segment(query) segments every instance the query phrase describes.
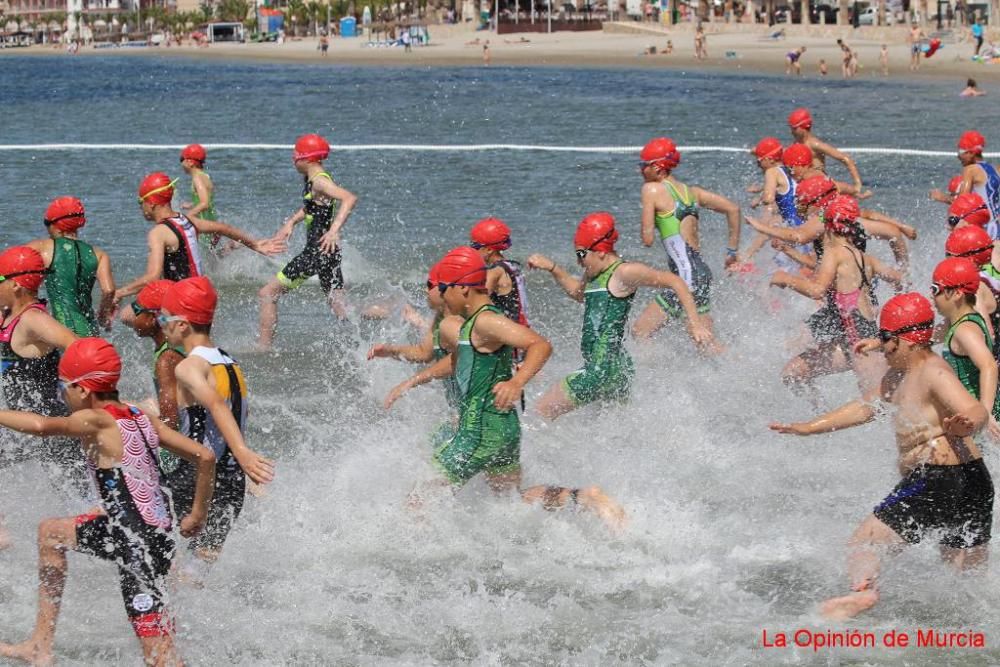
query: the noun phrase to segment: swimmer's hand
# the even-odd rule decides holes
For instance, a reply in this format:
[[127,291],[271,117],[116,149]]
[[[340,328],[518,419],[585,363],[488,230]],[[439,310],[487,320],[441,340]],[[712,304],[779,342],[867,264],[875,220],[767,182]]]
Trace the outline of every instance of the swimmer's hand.
[[917,230],[913,227],[907,224],[899,223],[898,227],[903,235],[910,240],[916,240],[918,235]]
[[207,516],[193,512],[183,518],[180,523],[180,532],[183,537],[188,538],[193,537],[201,532],[205,525]]
[[716,342],[710,329],[700,320],[696,322],[688,321],[687,325],[687,329],[692,340],[700,347],[708,347]]
[[320,239],[320,249],[323,254],[332,254],[334,253],[339,242],[339,230],[335,230],[331,228]]
[[376,344],[370,348],[367,354],[367,360],[371,360],[375,358],[395,358],[397,354],[394,346],[386,344]]
[[383,402],[383,406],[385,410],[389,410],[407,391],[412,388],[409,380],[406,380],[390,390]]
[[291,236],[294,230],[294,225],[291,220],[286,220],[285,222],[272,238],[277,241],[287,241]]
[[939,189],[932,189],[929,193],[929,200],[936,201],[941,203],[950,204],[952,203],[952,197],[950,194],[946,193]]
[[873,192],[870,190],[861,190],[861,186],[858,186],[859,193],[856,197],[857,200],[862,200],[867,199],[873,196]]
[[192,202],[183,202],[181,206],[182,210],[188,210],[194,207]]
[[812,434],[810,424],[805,422],[798,422],[796,423],[783,424],[781,423],[773,423],[769,425],[770,429],[779,433],[786,434],[799,435],[803,436]]
[[1000,425],[995,418],[991,415],[987,427],[987,431],[991,438],[996,442],[1000,442]]
[[266,239],[257,240],[249,247],[253,250],[265,256],[273,256],[287,251],[287,242],[276,238]]
[[969,436],[975,433],[976,429],[972,420],[962,414],[957,414],[944,418],[941,423],[945,435],[960,438]]
[[541,254],[536,253],[529,256],[527,260],[528,266],[531,269],[538,269],[552,272],[556,265],[555,262],[546,256]]
[[[753,183],[746,188],[746,192],[752,194],[759,193],[763,191],[763,183]],[[756,202],[759,204],[759,197]]]
[[244,452],[242,447],[238,456],[234,450],[231,450],[234,456],[246,475],[255,482],[259,484],[263,484],[271,482],[274,478],[274,462],[258,454],[247,448]]
[[769,284],[774,287],[784,288],[788,286],[788,280],[791,276],[785,271],[779,270],[773,274]]
[[882,349],[882,342],[878,339],[872,338],[868,338],[859,341],[854,345],[853,350],[854,354],[862,356],[867,356],[868,353]]
[[501,382],[493,386],[492,391],[495,397],[494,402],[495,407],[499,410],[509,410],[520,400],[523,390],[523,385],[514,379]]

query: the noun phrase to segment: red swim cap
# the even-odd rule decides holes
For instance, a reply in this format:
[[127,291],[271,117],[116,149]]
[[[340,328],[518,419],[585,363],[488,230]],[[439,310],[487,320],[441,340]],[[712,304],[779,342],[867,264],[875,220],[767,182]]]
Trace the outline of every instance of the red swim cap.
[[665,170],[669,170],[677,167],[682,159],[676,145],[671,139],[664,137],[660,137],[652,140],[645,145],[641,152],[640,157],[641,161],[648,165],[653,165]]
[[808,109],[804,108],[796,108],[788,117],[788,124],[791,129],[811,129],[813,120]]
[[293,155],[293,162],[304,160],[311,162],[318,162],[327,158],[330,151],[330,147],[327,141],[321,136],[317,134],[307,134],[298,138],[295,143]]
[[611,213],[605,212],[595,212],[584,217],[578,225],[574,238],[574,243],[576,247],[599,252],[613,252],[615,244],[619,237],[619,233],[615,227],[615,220]]
[[165,279],[159,279],[146,284],[136,297],[136,301],[142,309],[159,312],[163,306],[163,301],[166,294],[175,283],[174,281]]
[[968,225],[954,230],[949,236],[944,247],[948,256],[968,258],[978,266],[982,266],[990,262],[993,249],[993,240],[983,227]]
[[893,296],[883,307],[880,313],[879,322],[880,329],[909,342],[920,345],[929,344],[933,335],[934,321],[934,310],[929,300],[921,294],[913,292]]
[[474,249],[487,248],[498,250],[505,250],[511,247],[511,235],[509,227],[500,219],[491,217],[479,220],[470,231],[471,245]]
[[153,205],[170,205],[174,192],[174,185],[177,181],[171,181],[168,175],[162,172],[156,172],[146,176],[140,184],[138,192],[140,202],[148,202]]
[[67,348],[61,357],[58,366],[59,377],[65,382],[75,384],[94,392],[111,392],[116,391],[122,368],[121,359],[114,347],[103,338],[89,337],[75,340]]
[[212,323],[218,299],[217,294],[210,280],[204,276],[199,276],[178,281],[171,286],[163,297],[161,308],[172,315],[180,317],[193,324],[207,325]]
[[977,193],[968,192],[958,195],[950,206],[948,211],[949,215],[948,220],[949,225],[953,227],[963,220],[973,225],[984,226],[990,222],[991,214],[983,198]]
[[484,287],[486,282],[487,269],[484,260],[477,251],[467,246],[461,246],[449,251],[436,265],[436,273],[439,284],[455,286]]
[[46,226],[51,226],[63,232],[72,233],[84,226],[86,222],[84,206],[80,200],[74,197],[65,196],[53,200],[46,209],[44,221]]
[[438,264],[434,264],[429,270],[428,274],[427,281],[430,286],[436,286],[440,281],[438,271]]
[[836,184],[826,176],[818,174],[800,181],[796,187],[796,200],[798,205],[806,208],[813,207],[824,207],[837,193]]
[[970,130],[962,134],[958,142],[957,146],[960,152],[966,152],[981,155],[986,145],[986,140],[980,132]]
[[191,160],[199,163],[200,165],[204,163],[207,157],[206,151],[202,145],[198,144],[191,144],[182,149],[181,154],[180,153],[181,160]]
[[0,256],[0,275],[5,279],[10,280],[24,288],[31,291],[37,291],[43,282],[46,269],[43,258],[40,253],[28,246],[16,246],[7,249]]
[[952,195],[956,195],[963,181],[962,175],[957,175],[952,178],[949,182],[947,188],[947,192]]
[[955,288],[966,294],[976,294],[980,281],[978,268],[970,259],[963,257],[950,257],[939,263],[933,272],[932,279],[933,283],[941,288]]
[[832,231],[839,233],[844,233],[849,231],[849,226],[856,222],[860,214],[860,209],[856,199],[848,195],[837,195],[830,200],[825,206],[823,219],[826,226]]
[[788,167],[807,167],[811,165],[813,161],[813,154],[810,148],[804,144],[798,143],[794,143],[783,150],[781,157],[783,164]]
[[783,150],[783,146],[777,138],[771,137],[765,137],[759,141],[752,152],[759,159],[763,159],[772,158],[779,159]]

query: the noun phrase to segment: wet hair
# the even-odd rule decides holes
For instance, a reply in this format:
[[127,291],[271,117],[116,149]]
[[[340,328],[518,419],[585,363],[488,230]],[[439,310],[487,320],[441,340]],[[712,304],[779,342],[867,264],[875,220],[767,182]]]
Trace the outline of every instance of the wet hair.
[[210,335],[212,324],[197,324],[188,322],[192,331],[197,334],[204,335]]
[[119,393],[116,389],[115,391],[105,392],[93,392],[92,394],[97,400],[106,401],[119,401]]
[[971,78],[967,79],[967,87],[976,88],[977,86],[975,79]]
[[976,293],[969,294],[967,293],[963,293],[963,300],[964,304],[970,306],[974,307],[976,303]]

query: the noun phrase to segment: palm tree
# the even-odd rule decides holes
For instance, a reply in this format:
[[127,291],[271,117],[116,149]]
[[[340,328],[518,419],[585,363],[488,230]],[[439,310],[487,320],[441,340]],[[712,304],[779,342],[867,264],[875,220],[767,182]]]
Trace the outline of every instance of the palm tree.
[[318,36],[318,24],[320,20],[320,16],[325,13],[325,5],[321,5],[317,0],[310,0],[306,5],[306,10],[313,27],[313,34]]
[[251,9],[251,3],[247,0],[222,0],[218,7],[219,18],[224,21],[245,22]]

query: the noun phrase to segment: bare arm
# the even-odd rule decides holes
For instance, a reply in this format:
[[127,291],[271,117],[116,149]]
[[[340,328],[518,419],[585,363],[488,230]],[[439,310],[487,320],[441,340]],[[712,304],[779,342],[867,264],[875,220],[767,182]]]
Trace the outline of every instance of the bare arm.
[[182,361],[181,355],[166,353],[160,355],[154,370],[159,388],[158,403],[160,420],[170,428],[179,429],[179,414],[177,398],[176,366]]
[[188,217],[199,233],[204,234],[218,234],[229,238],[261,254],[270,256],[284,251],[287,247],[286,243],[274,239],[258,240],[243,230],[221,221],[211,221],[188,215]]
[[226,443],[243,470],[253,481],[259,484],[270,482],[274,475],[274,466],[273,462],[259,455],[247,446],[229,407],[215,390],[208,383],[200,368],[192,363],[193,359],[187,359],[177,366],[175,373],[177,380],[192,397],[210,413]]
[[6,410],[0,410],[0,425],[19,432],[35,436],[47,437],[54,436],[65,436],[79,438],[94,436],[104,427],[108,425],[107,420],[112,418],[102,411],[92,410],[80,410],[67,417],[47,417],[36,413]]
[[786,424],[778,423],[771,423],[770,428],[780,433],[800,435],[810,435],[831,432],[861,425],[871,421],[875,418],[876,410],[871,404],[860,400],[855,400],[809,421]]
[[842,163],[849,172],[855,188],[860,192],[862,189],[862,181],[856,165],[850,156],[827,143],[819,140],[816,140],[809,145],[812,149]]
[[927,383],[931,393],[940,403],[948,416],[943,418],[941,424],[948,437],[963,437],[979,431],[987,423],[990,412],[968,392],[955,374],[946,365],[933,370]]
[[30,339],[40,340],[50,347],[64,350],[78,338],[73,332],[46,313],[36,310],[28,310],[22,316],[20,325],[27,328],[27,334]]
[[893,284],[897,292],[902,288],[904,279],[903,273],[892,267],[888,266],[877,258],[866,255],[866,261],[873,267],[874,274]]
[[368,359],[390,357],[412,363],[424,363],[432,361],[434,354],[433,335],[429,330],[417,345],[404,345],[376,344],[368,352]]
[[453,362],[452,355],[448,354],[404,381],[392,389],[383,401],[384,408],[388,410],[400,397],[411,389],[437,379],[442,379],[453,376]]
[[299,208],[294,214],[285,221],[276,233],[273,239],[279,241],[287,241],[293,232],[295,225],[302,221],[305,216],[304,208]]
[[645,183],[642,188],[641,235],[641,240],[644,246],[649,247],[655,242],[655,225],[656,203],[657,195],[663,187],[660,183]]
[[186,537],[190,537],[200,532],[207,519],[209,506],[214,490],[216,457],[212,450],[176,432],[154,417],[147,415],[158,434],[161,447],[194,464],[196,470],[195,491],[191,512],[181,520],[180,531]]
[[340,205],[328,231],[323,236],[320,241],[321,251],[328,253],[332,253],[339,241],[340,232],[342,228],[357,202],[357,196],[351,192],[337,185],[330,179],[317,179],[314,183],[314,188],[328,197],[340,201]]
[[979,400],[988,413],[992,413],[997,390],[998,370],[997,362],[990,349],[985,342],[982,331],[975,322],[963,322],[957,329],[952,339],[952,344],[955,352],[969,357],[979,370],[980,374],[979,383]]
[[760,204],[764,205],[770,211],[774,210],[776,198],[778,181],[776,168],[771,168],[766,171],[764,181],[762,193],[760,200]]
[[584,281],[572,275],[560,267],[552,259],[540,254],[533,254],[528,259],[528,266],[532,269],[539,269],[548,271],[571,299],[579,302],[583,302],[585,285]]
[[507,381],[498,383],[493,387],[494,403],[499,410],[510,409],[520,397],[527,382],[538,373],[551,354],[552,347],[549,341],[532,330],[496,313],[486,312],[478,317],[473,335],[478,341],[478,347],[487,348],[504,345],[525,351],[524,359],[511,379]]
[[110,329],[115,305],[115,286],[110,259],[105,252],[98,250],[98,265],[96,275],[97,281],[101,291],[101,297],[97,314],[99,325],[106,330]]
[[211,190],[206,182],[208,180],[200,173],[192,177],[192,184],[199,201],[197,205],[191,207],[187,212],[188,216],[198,216],[210,207],[212,194]]
[[162,225],[157,225],[147,234],[148,252],[146,271],[143,275],[115,291],[115,301],[117,302],[128,296],[138,293],[145,285],[162,277],[163,266],[166,249],[166,243],[164,239],[164,233],[169,233],[161,229]]
[[823,234],[823,225],[816,219],[811,217],[801,225],[797,227],[775,226],[767,225],[756,219],[749,216],[745,216],[746,221],[756,230],[767,235],[796,245],[810,243]]
[[740,236],[740,208],[736,203],[721,195],[698,187],[691,188],[700,206],[722,214],[726,216],[729,233],[727,249],[734,252],[739,250]]
[[783,271],[779,271],[774,274],[771,281],[772,286],[790,288],[803,295],[815,299],[822,298],[832,285],[836,277],[837,263],[835,250],[831,248],[825,254],[813,279],[806,278],[801,276],[794,276]]

